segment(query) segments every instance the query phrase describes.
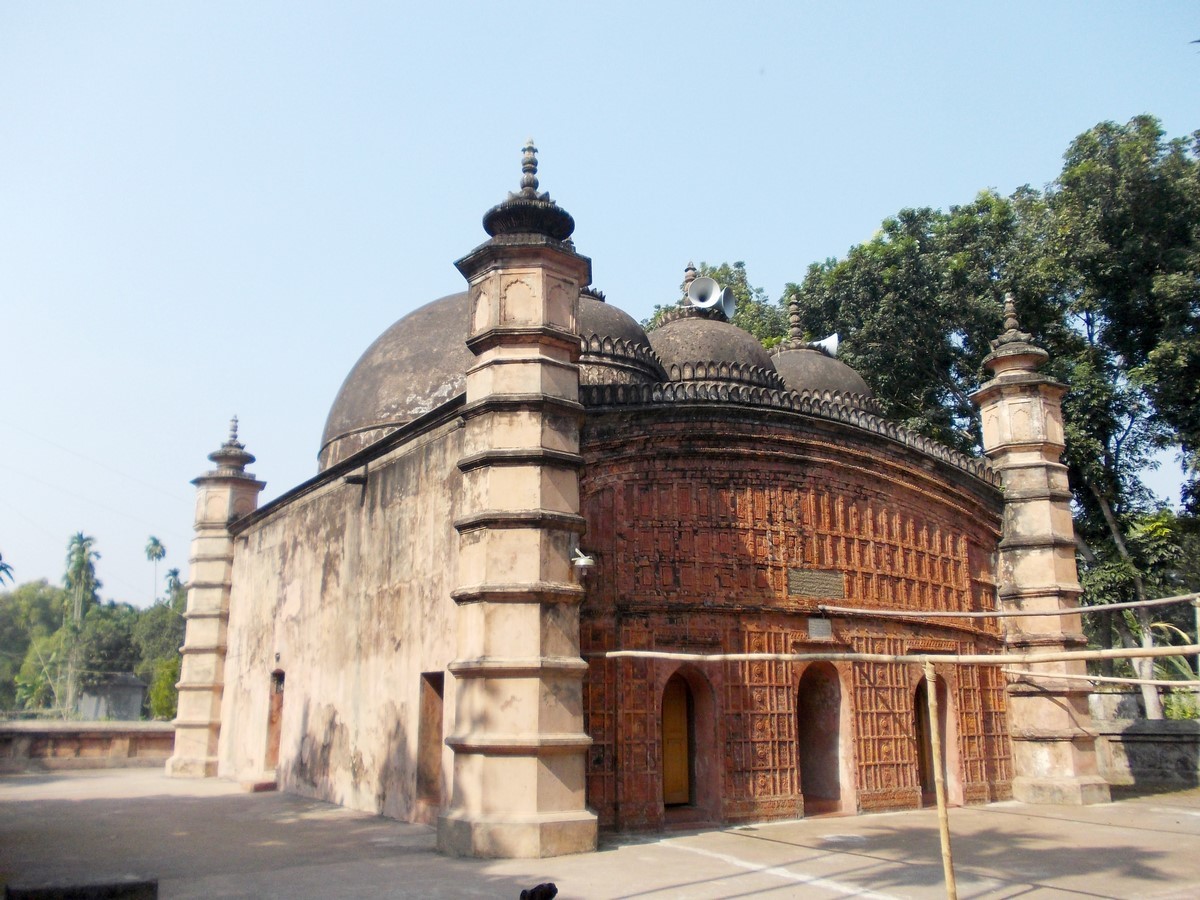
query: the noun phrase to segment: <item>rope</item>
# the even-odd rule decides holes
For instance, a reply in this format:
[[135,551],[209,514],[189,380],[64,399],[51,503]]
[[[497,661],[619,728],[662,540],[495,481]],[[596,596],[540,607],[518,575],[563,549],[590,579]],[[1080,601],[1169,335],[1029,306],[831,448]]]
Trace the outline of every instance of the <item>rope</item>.
[[1044,611],[979,611],[973,612],[897,610],[883,610],[825,605],[818,605],[818,610],[826,613],[897,618],[988,618],[1043,617],[1093,613],[1136,608],[1161,606],[1200,600],[1200,592],[1144,601],[1139,601]]

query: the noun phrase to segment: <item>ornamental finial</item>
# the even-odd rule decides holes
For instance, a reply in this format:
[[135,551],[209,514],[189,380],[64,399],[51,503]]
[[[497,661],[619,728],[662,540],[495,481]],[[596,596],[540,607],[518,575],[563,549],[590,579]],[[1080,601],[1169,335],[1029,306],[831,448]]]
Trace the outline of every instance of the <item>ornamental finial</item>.
[[521,192],[527,196],[536,196],[539,183],[536,176],[537,170],[537,149],[531,136],[523,148]]
[[246,465],[255,461],[255,457],[246,451],[245,446],[238,439],[238,419],[236,415],[230,419],[228,438],[219,448],[207,457],[219,467],[208,475],[216,475],[254,478],[244,471]]
[[574,220],[566,211],[556,205],[547,193],[538,193],[537,167],[537,149],[531,137],[523,147],[521,185],[518,192],[510,192],[506,200],[488,210],[483,217],[484,230],[492,237],[504,235],[540,235],[564,243],[566,249],[574,252],[574,245],[566,244],[574,229]]
[[1031,334],[1021,331],[1016,309],[1015,301],[1012,294],[1006,292],[1004,296],[1004,321],[1003,326],[1004,330],[997,340],[992,345],[996,347],[1003,345],[1017,343],[1028,343],[1033,339]]
[[1011,293],[1006,293],[1004,297],[1004,325],[1005,331],[1014,331],[1019,330],[1019,326],[1014,299]]
[[793,343],[798,345],[804,343],[804,334],[801,322],[801,317],[800,304],[797,293],[793,293],[789,300],[789,340]]

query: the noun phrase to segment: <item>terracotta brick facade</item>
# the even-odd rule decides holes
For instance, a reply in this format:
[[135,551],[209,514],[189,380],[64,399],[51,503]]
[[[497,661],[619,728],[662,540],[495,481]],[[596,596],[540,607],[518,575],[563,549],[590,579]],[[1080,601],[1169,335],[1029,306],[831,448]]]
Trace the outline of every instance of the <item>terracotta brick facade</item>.
[[[811,664],[783,662],[685,663],[669,660],[603,659],[612,648],[710,653],[771,652],[977,653],[1000,650],[1001,634],[994,620],[894,620],[820,615],[819,605],[967,611],[995,608],[995,554],[1000,528],[1000,494],[994,487],[946,463],[861,428],[784,411],[695,404],[657,404],[590,415],[583,432],[582,509],[588,525],[583,544],[597,558],[581,614],[581,650],[591,667],[585,686],[585,726],[594,741],[588,760],[588,800],[605,828],[660,828],[668,819],[661,783],[661,700],[667,680],[678,671],[687,681],[693,704],[693,810],[703,818],[725,822],[803,816],[800,680]],[[832,807],[849,811],[909,808],[923,802],[913,701],[922,675],[916,666],[839,663],[835,666],[842,766]],[[951,709],[949,763],[952,798],[961,803],[1006,798],[1011,778],[1003,677],[992,667],[944,668]]]

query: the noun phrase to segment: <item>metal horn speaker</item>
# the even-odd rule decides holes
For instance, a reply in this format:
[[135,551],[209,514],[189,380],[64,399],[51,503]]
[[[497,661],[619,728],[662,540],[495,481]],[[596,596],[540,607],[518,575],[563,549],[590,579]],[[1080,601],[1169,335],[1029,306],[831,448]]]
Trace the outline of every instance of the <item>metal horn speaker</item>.
[[701,276],[690,282],[687,289],[687,296],[692,306],[702,309],[708,309],[713,307],[721,300],[721,289],[715,280],[709,277]]
[[732,320],[736,309],[736,298],[731,288],[727,287],[721,291],[720,300],[720,308],[727,320]]
[[828,352],[830,356],[836,357],[838,348],[840,342],[838,333],[835,333],[819,341],[814,342],[813,346],[818,347]]

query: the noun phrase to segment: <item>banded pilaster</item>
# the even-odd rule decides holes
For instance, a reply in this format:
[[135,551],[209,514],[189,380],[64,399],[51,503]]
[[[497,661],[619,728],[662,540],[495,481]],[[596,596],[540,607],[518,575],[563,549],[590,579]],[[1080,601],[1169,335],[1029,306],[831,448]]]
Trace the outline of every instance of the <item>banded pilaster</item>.
[[258,496],[265,485],[244,469],[255,460],[237,439],[237,419],[233,419],[229,439],[209,457],[218,467],[194,480],[197,497],[193,539],[190,552],[185,635],[179,684],[174,751],[166,766],[167,775],[178,777],[214,777],[217,773],[217,751],[220,731],[234,547],[229,525],[233,520],[256,509]]
[[449,667],[456,684],[456,719],[448,743],[455,755],[452,801],[439,823],[438,846],[448,853],[488,857],[541,857],[595,849],[596,817],[585,808],[585,752],[592,741],[583,730],[582,681],[587,668],[579,653],[579,605],[584,593],[573,578],[570,554],[584,528],[579,499],[579,436],[583,409],[578,400],[580,344],[576,327],[579,289],[590,281],[590,264],[567,241],[574,222],[537,188],[533,145],[526,146],[523,190],[488,212],[483,222],[492,238],[456,264],[469,283],[468,345],[476,359],[467,376],[464,430],[462,513],[454,524],[459,533],[458,569],[453,597],[458,605],[458,657]]
[[[1021,332],[1010,297],[1006,301],[1006,329],[983,364],[995,375],[971,397],[981,408],[984,451],[1003,478],[1004,500],[1003,536],[999,548],[999,600],[1004,611],[1056,612],[1060,615],[1005,618],[1006,648],[1012,652],[1048,652],[1083,648],[1085,644],[1078,607],[1080,592],[1066,467],[1060,460],[1065,446],[1061,410],[1065,386],[1036,371],[1049,355],[1031,343],[1031,335]],[[1028,666],[1041,677],[1019,678],[1008,687],[1008,716],[1014,763],[1013,797],[1024,802],[1078,804],[1108,801],[1110,788],[1098,773],[1086,682],[1052,678],[1056,675],[1086,675],[1082,660]]]

